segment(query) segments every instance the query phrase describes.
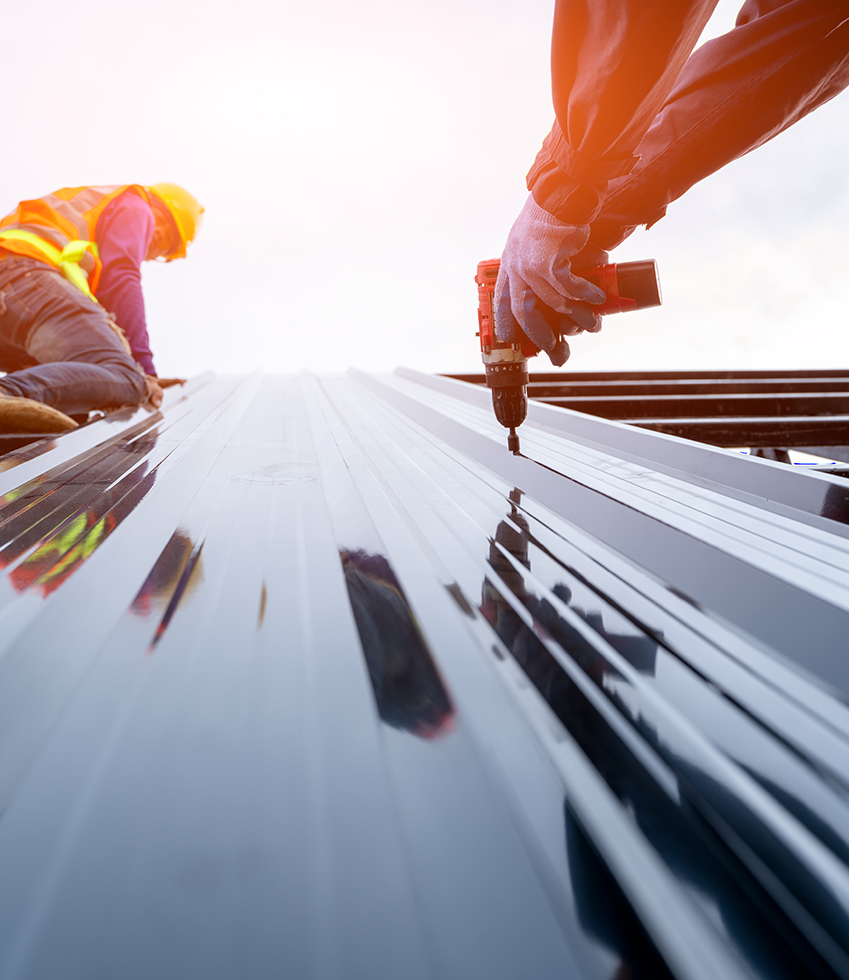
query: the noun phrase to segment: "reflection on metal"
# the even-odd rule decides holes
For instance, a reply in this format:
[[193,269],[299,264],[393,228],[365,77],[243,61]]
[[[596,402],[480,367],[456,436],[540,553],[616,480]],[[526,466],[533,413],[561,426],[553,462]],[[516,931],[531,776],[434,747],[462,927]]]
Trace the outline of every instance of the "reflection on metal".
[[400,371],[390,376],[201,378],[167,393],[163,413],[116,415],[0,457],[0,976],[11,978],[387,978],[624,980],[849,977],[849,481],[536,402],[522,431],[523,457],[508,453],[486,391],[461,381]]
[[424,738],[439,737],[451,730],[453,709],[404,593],[385,556],[346,551],[340,553],[349,597],[374,691],[380,718],[388,724]]

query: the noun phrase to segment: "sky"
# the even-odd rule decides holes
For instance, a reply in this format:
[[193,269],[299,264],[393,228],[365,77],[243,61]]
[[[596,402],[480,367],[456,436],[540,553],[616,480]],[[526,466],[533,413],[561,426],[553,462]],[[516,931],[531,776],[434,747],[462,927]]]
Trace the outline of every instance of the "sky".
[[[310,0],[207,0],[152,0],[143,5],[126,0],[29,0],[5,11],[0,50],[5,79],[0,94],[5,149],[0,160],[0,213],[65,185],[173,182],[185,185],[206,207],[203,229],[183,262],[144,265],[143,280],[152,345],[161,376],[190,376],[203,372],[391,370],[400,365],[432,372],[481,371],[476,329],[475,264],[498,255],[526,195],[525,175],[553,119],[548,65],[553,0]],[[611,255],[611,260],[657,259],[665,303],[659,308],[607,318],[601,334],[575,338],[567,371],[849,367],[849,316],[843,305],[849,279],[849,168],[849,95],[843,93],[778,138],[694,187],[650,232],[638,231]],[[738,4],[721,0],[704,37],[732,29]],[[532,369],[550,368],[541,356]]]

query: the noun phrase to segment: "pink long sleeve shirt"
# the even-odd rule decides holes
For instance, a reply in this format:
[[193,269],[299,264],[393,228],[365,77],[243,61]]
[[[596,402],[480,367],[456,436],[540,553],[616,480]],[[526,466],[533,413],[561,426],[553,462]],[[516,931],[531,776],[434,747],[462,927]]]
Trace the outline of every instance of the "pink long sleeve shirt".
[[128,190],[109,203],[98,220],[95,235],[103,268],[95,295],[106,310],[114,314],[118,324],[127,336],[134,358],[148,375],[156,375],[147,328],[140,267],[147,255],[155,228],[155,219],[151,207],[137,193]]

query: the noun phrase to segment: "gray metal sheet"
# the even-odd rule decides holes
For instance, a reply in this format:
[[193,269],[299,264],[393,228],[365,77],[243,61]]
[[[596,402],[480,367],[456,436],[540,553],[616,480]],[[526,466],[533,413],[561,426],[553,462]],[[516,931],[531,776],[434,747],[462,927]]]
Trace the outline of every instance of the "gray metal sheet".
[[168,394],[162,414],[125,413],[0,457],[0,978],[463,978],[699,978],[849,976],[849,643],[848,483],[537,403],[522,430],[523,457],[509,455],[485,392],[459,381],[401,372],[391,376],[202,377]]

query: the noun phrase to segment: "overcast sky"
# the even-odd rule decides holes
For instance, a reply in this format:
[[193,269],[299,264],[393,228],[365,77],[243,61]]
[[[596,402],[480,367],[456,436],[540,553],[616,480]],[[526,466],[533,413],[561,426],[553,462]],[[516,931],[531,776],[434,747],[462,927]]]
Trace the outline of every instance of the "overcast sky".
[[[497,255],[526,194],[523,178],[552,119],[548,61],[553,0],[311,0],[240,0],[60,3],[56,0],[29,0],[4,11],[0,53],[3,66],[0,213],[11,211],[19,200],[73,185],[168,181],[185,184],[207,207],[204,226],[186,261],[145,266],[144,285],[153,347],[160,375],[218,372],[377,369],[406,365],[429,371],[479,371],[474,274],[477,261]],[[843,305],[849,279],[849,171],[849,97],[844,93],[776,140],[692,189],[651,232],[638,232],[613,254],[613,259],[657,258],[665,297],[663,308],[608,318],[600,335],[576,339],[568,369],[641,369],[849,367],[849,315]],[[706,35],[731,29],[738,4],[721,0]]]

